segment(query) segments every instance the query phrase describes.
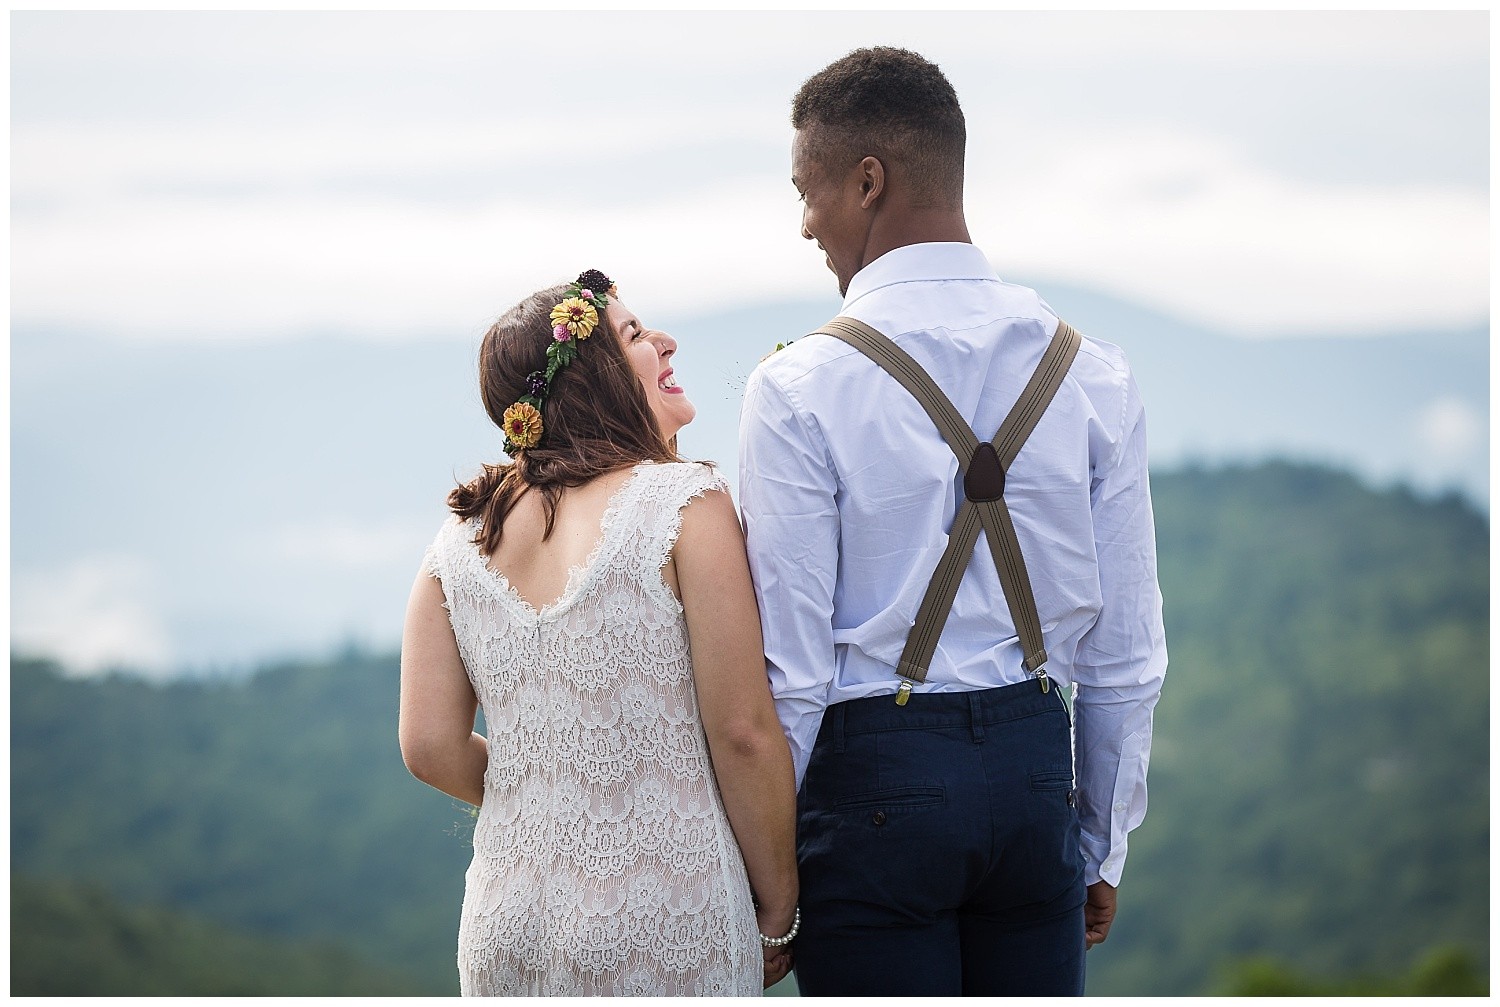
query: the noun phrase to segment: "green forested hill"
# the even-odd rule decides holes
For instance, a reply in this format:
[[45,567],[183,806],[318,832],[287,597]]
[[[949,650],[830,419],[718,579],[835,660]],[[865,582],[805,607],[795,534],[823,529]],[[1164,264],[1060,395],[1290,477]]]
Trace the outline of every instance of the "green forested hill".
[[407,975],[363,961],[341,946],[325,941],[304,942],[252,936],[185,914],[153,908],[125,907],[96,887],[13,879],[11,978],[13,995],[271,996],[420,995],[424,987]]
[[12,868],[14,874],[98,882],[127,902],[171,906],[257,934],[337,939],[388,965],[406,968],[435,992],[458,992],[453,952],[468,849],[452,831],[460,815],[452,800],[413,780],[402,765],[396,738],[398,670],[396,657],[350,655],[336,662],[272,667],[242,682],[180,682],[158,687],[122,675],[94,681],[58,678],[46,664],[12,663]]
[[[1401,491],[1373,492],[1341,473],[1270,463],[1258,467],[1159,474],[1153,482],[1171,664],[1157,719],[1149,816],[1132,838],[1118,922],[1108,943],[1089,954],[1089,991],[1099,994],[1179,994],[1227,989],[1243,959],[1270,959],[1309,981],[1410,973],[1435,949],[1462,948],[1483,962],[1488,952],[1488,522],[1459,500],[1424,501]],[[12,662],[12,870],[15,877],[96,883],[127,905],[164,905],[256,935],[334,940],[438,993],[455,993],[454,941],[466,854],[453,802],[409,778],[395,743],[396,657],[350,654],[339,660],[270,667],[247,681],[148,683],[122,676],[87,681],[63,678],[42,662]],[[29,909],[13,896],[13,935],[27,926]]]
[[1426,503],[1401,490],[1374,494],[1347,476],[1309,467],[1274,464],[1216,472],[1188,471],[1153,478],[1170,666],[1156,721],[1147,822],[1134,834],[1121,893],[1121,916],[1109,942],[1089,955],[1094,992],[1182,993],[1215,988],[1227,960],[1270,954],[1313,976],[1403,972],[1435,945],[1458,945],[1485,957],[1488,946],[1488,522],[1456,498]]

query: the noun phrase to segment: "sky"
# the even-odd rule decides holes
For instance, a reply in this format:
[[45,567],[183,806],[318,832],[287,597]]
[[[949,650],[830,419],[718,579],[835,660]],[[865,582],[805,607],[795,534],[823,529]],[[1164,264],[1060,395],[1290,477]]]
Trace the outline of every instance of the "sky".
[[521,295],[589,262],[626,264],[633,298],[669,314],[798,298],[829,290],[820,254],[798,242],[798,207],[789,178],[789,98],[804,78],[847,50],[871,43],[912,47],[945,68],[967,111],[970,230],[1000,270],[1096,288],[1201,324],[1255,338],[1471,325],[1488,313],[1488,21],[1485,12],[1195,13],[356,13],[275,13],[19,13],[12,15],[12,319],[17,325],[76,326],[132,340],[258,339],[337,330],[396,340],[465,332]]
[[[121,662],[158,672],[331,645],[344,633],[383,646],[394,642],[410,577],[455,471],[494,453],[492,433],[473,400],[473,346],[494,316],[529,292],[597,266],[616,278],[643,319],[699,319],[837,298],[821,252],[799,237],[799,204],[790,179],[790,97],[806,77],[852,48],[879,43],[913,48],[939,64],[956,87],[968,120],[967,207],[970,232],[1005,277],[1110,297],[1199,329],[1252,341],[1339,337],[1377,354],[1392,334],[1472,330],[1489,324],[1489,21],[1486,12],[1178,13],[59,13],[11,13],[12,644],[93,671]],[[1420,436],[1462,460],[1486,451],[1487,399],[1456,388],[1423,405]],[[737,385],[727,364],[719,387],[693,390],[707,429],[732,432]],[[343,509],[324,492],[334,473],[363,494]],[[227,510],[216,526],[197,493]]]

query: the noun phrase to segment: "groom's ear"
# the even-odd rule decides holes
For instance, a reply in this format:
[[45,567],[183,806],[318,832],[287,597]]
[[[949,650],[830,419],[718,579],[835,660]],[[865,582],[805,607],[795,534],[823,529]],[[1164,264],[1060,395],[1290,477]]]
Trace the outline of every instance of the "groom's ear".
[[877,157],[867,156],[860,162],[861,209],[868,209],[872,207],[884,191],[885,183],[884,165]]

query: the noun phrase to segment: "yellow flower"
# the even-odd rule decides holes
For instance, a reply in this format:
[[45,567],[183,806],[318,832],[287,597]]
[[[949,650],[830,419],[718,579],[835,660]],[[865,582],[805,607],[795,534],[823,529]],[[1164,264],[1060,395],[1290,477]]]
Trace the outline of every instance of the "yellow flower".
[[529,403],[517,402],[507,409],[503,415],[502,427],[508,440],[518,449],[531,448],[539,442],[543,431],[542,417],[539,411]]
[[599,322],[597,310],[589,302],[577,297],[571,297],[565,299],[552,309],[550,320],[553,326],[564,325],[573,336],[580,340],[588,338]]

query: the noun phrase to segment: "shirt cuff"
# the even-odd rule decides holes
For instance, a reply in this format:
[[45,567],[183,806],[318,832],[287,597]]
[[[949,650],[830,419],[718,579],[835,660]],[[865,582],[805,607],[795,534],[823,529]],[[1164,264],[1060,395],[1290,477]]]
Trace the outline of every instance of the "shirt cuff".
[[1118,888],[1123,869],[1126,851],[1124,847],[1112,851],[1106,842],[1096,842],[1084,837],[1081,842],[1081,850],[1084,862],[1084,877],[1085,885],[1091,885],[1102,880]]

